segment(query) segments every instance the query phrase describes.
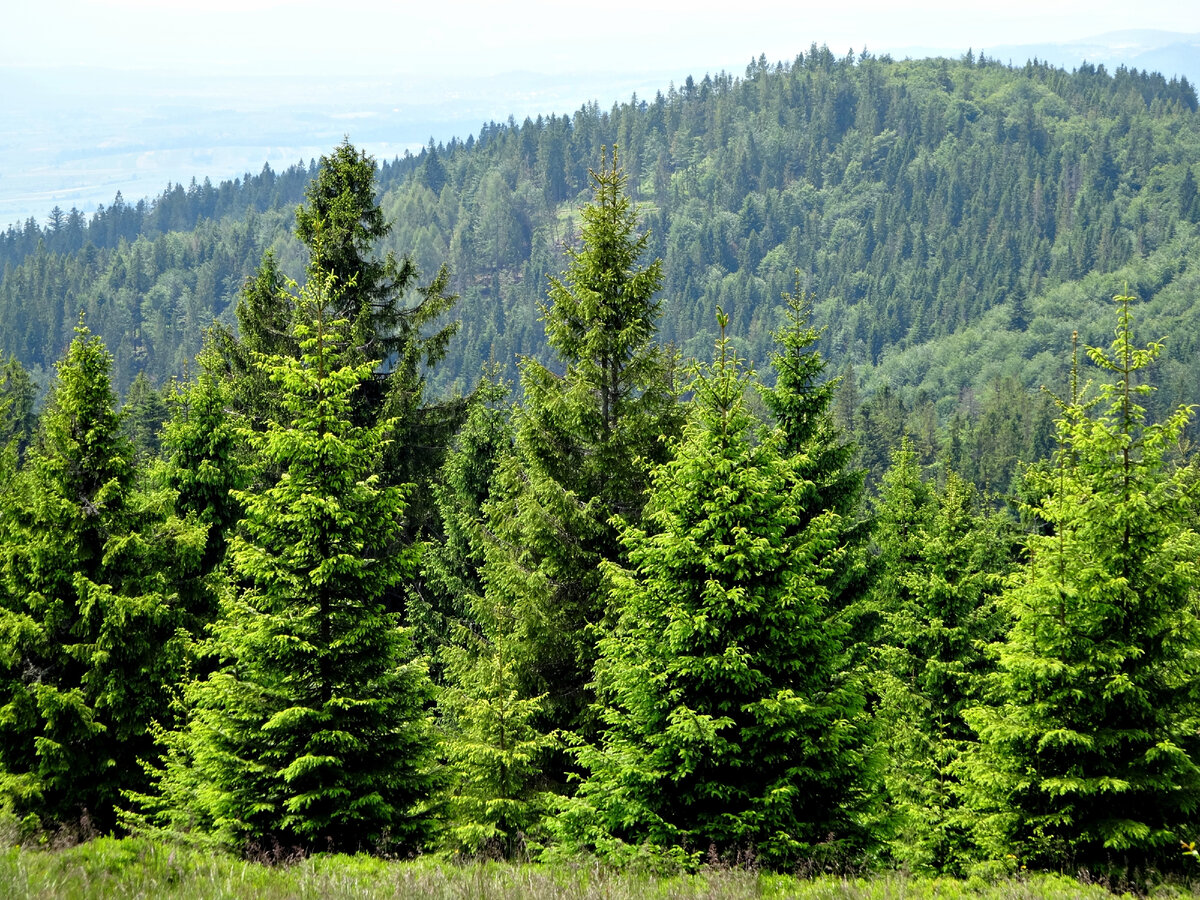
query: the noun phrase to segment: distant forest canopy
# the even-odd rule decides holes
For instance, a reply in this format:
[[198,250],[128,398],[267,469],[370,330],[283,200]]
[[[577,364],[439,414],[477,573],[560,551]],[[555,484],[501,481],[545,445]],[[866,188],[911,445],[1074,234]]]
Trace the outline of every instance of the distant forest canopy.
[[[380,165],[381,206],[394,227],[379,249],[412,256],[426,282],[446,263],[462,327],[428,381],[432,391],[446,395],[470,390],[489,359],[511,378],[518,353],[542,357],[546,277],[564,270],[563,248],[578,243],[578,213],[603,146],[616,147],[648,238],[647,257],[664,259],[659,336],[690,357],[704,357],[716,338],[712,309],[723,307],[736,351],[765,371],[785,292],[796,283],[815,296],[814,323],[825,328],[818,346],[842,379],[842,423],[867,438],[881,469],[887,448],[908,428],[925,463],[969,434],[988,414],[1003,420],[1026,459],[1039,453],[1048,405],[1035,394],[1039,386],[1062,389],[1072,332],[1097,345],[1110,333],[1109,296],[1126,290],[1137,298],[1144,333],[1171,335],[1167,353],[1155,370],[1155,414],[1200,397],[1200,323],[1197,318],[1200,132],[1196,93],[1186,79],[1085,65],[1070,73],[1034,60],[1017,68],[983,57],[897,61],[865,54],[840,57],[816,45],[790,63],[751,62],[741,78],[724,72],[604,109],[592,102],[572,114],[486,124],[478,134]],[[293,235],[295,207],[315,170],[303,164],[230,182],[176,185],[151,202],[115,202],[90,218],[56,209],[44,228],[31,220],[0,235],[0,350],[12,354],[44,385],[82,313],[114,353],[114,383],[123,394],[141,372],[156,386],[186,371],[213,319],[230,323],[237,294],[270,249],[284,274],[300,275],[307,251]],[[1010,476],[975,473],[977,481],[1002,489]]]

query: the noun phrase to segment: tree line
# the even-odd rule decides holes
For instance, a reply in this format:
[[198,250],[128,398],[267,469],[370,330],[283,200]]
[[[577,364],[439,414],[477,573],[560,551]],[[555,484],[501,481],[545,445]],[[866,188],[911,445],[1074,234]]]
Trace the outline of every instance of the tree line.
[[308,259],[302,283],[286,278],[269,252],[239,294],[237,326],[212,329],[190,380],[177,382],[155,447],[113,391],[113,356],[81,320],[39,418],[19,364],[4,369],[4,474],[0,508],[0,803],[28,836],[85,821],[100,831],[138,830],[227,846],[550,859],[586,851],[618,864],[752,863],[778,869],[885,865],[948,873],[1028,867],[1122,875],[1181,869],[1199,801],[1196,469],[1180,445],[1191,407],[1149,417],[1147,372],[1164,348],[1135,342],[1132,298],[1120,295],[1112,345],[1083,348],[1101,383],[1092,389],[1077,348],[1053,414],[1050,457],[1021,470],[1019,518],[997,509],[949,464],[925,465],[913,436],[898,441],[872,500],[835,402],[845,383],[830,377],[802,282],[789,289],[765,378],[741,357],[721,307],[709,361],[689,366],[658,337],[664,269],[640,226],[617,151],[602,155],[561,275],[550,280],[540,308],[549,358],[522,357],[518,391],[492,373],[460,400],[437,399],[427,388],[454,332],[447,271],[422,284],[411,260],[375,252],[391,227],[377,201],[374,162],[347,142],[322,159],[295,219]]

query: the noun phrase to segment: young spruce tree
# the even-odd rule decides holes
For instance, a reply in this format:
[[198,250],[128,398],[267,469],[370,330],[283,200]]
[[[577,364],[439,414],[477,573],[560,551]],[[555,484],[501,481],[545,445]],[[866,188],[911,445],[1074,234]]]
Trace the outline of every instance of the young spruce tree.
[[1112,349],[1089,348],[1090,359],[1113,378],[1089,404],[1074,387],[1058,422],[1059,449],[1051,466],[1033,472],[1033,495],[1042,497],[1031,511],[1048,527],[1027,539],[1028,561],[1002,598],[1015,624],[1000,645],[991,701],[967,712],[968,722],[979,732],[981,745],[968,770],[983,843],[997,858],[1012,853],[1025,863],[1068,870],[1180,866],[1179,841],[1193,841],[1200,802],[1200,625],[1196,612],[1200,538],[1193,528],[1195,473],[1167,462],[1192,412],[1181,407],[1160,423],[1147,423],[1139,398],[1151,389],[1133,381],[1161,353],[1162,343],[1134,346],[1129,297],[1117,297],[1121,310]]
[[894,859],[916,870],[958,872],[975,854],[970,834],[973,815],[962,803],[958,764],[976,738],[961,716],[964,710],[978,702],[983,680],[991,667],[984,648],[1002,635],[1004,618],[996,603],[1009,562],[1009,541],[1002,518],[979,511],[973,487],[951,472],[940,490],[922,480],[916,452],[906,437],[892,456],[892,466],[884,476],[875,527],[879,575],[872,589],[880,620],[870,682],[876,694],[877,741],[884,759],[882,819],[889,849]]
[[749,381],[722,335],[714,365],[694,381],[695,399],[673,458],[653,471],[643,525],[622,528],[630,570],[610,569],[616,628],[601,640],[595,680],[605,729],[599,746],[582,748],[580,758],[590,773],[561,820],[567,839],[618,858],[628,846],[646,843],[673,853],[711,853],[727,860],[748,853],[772,866],[788,867],[803,859],[835,854],[853,830],[848,812],[862,767],[862,686],[843,672],[845,654],[840,625],[830,614],[828,576],[844,552],[840,515],[831,509],[809,518],[802,530],[792,527],[814,486],[787,451],[783,431],[763,432],[744,402]]
[[275,383],[288,418],[250,437],[257,450],[283,474],[273,486],[235,494],[246,512],[229,550],[235,580],[245,587],[232,597],[213,631],[214,651],[223,659],[220,669],[186,689],[190,718],[187,732],[175,742],[162,790],[167,797],[191,797],[187,808],[176,812],[176,823],[191,818],[234,846],[269,841],[312,849],[413,849],[428,839],[428,819],[422,809],[431,789],[432,730],[426,708],[432,692],[423,664],[410,660],[408,635],[383,605],[384,592],[415,569],[415,552],[399,545],[405,502],[402,488],[383,486],[377,473],[386,440],[387,423],[363,427],[352,422],[353,395],[372,374],[374,363],[346,364],[349,322],[327,318],[337,307],[339,287],[333,277],[311,278],[297,297],[294,333],[301,356],[259,356],[255,362]]

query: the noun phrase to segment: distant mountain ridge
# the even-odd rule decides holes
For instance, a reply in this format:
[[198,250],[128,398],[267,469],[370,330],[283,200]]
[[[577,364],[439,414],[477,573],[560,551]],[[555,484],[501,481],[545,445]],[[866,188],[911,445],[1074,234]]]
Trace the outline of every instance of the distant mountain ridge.
[[1084,61],[1097,65],[1102,64],[1111,71],[1121,66],[1162,74],[1169,79],[1173,77],[1186,77],[1193,85],[1200,84],[1200,35],[1148,29],[1134,29],[1104,33],[1088,39],[1066,42],[1041,42],[981,47],[984,53],[1006,62],[1011,61],[1018,65],[1028,59],[1037,58],[1071,70]]
[[[380,163],[381,207],[395,226],[381,249],[411,254],[426,279],[448,263],[462,328],[428,382],[440,394],[469,390],[488,359],[512,378],[517,355],[546,356],[540,311],[548,275],[564,270],[564,248],[578,240],[578,209],[590,195],[588,169],[598,164],[602,147],[617,146],[654,255],[664,259],[660,335],[691,357],[704,358],[715,338],[714,307],[724,308],[738,353],[765,370],[785,290],[812,291],[822,353],[852,388],[849,410],[877,401],[876,414],[847,427],[935,429],[982,409],[980,398],[995,395],[1008,407],[1026,389],[1063,386],[1073,331],[1086,343],[1105,345],[1112,321],[1108,298],[1127,288],[1138,298],[1139,333],[1169,336],[1168,353],[1156,369],[1157,405],[1192,402],[1200,393],[1200,116],[1191,84],[1154,74],[1086,65],[1069,72],[1042,62],[1010,67],[987,54],[913,61],[833,52],[815,45],[791,62],[774,64],[761,57],[739,75],[704,76],[608,108],[588,102],[572,114],[487,123],[478,133]],[[270,248],[287,274],[300,275],[305,256],[293,236],[294,208],[310,170],[299,166],[234,182],[180,186],[148,203],[109,206],[72,248],[37,225],[0,235],[0,351],[16,354],[44,384],[82,312],[115,353],[115,383],[124,391],[140,371],[159,384],[185,371],[213,317],[229,322],[240,287]]]

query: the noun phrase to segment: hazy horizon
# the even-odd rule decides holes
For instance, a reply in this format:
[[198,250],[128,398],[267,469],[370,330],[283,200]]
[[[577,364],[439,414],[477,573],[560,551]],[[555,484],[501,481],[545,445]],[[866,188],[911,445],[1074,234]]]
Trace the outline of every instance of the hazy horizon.
[[878,0],[828,5],[767,0],[738,18],[725,3],[647,4],[613,0],[598,15],[583,7],[532,1],[509,6],[455,2],[409,10],[383,0],[349,0],[332,16],[326,6],[306,0],[210,0],[204,4],[158,0],[49,0],[8,10],[0,45],[0,73],[7,81],[0,108],[0,227],[46,217],[53,206],[90,212],[120,191],[128,203],[158,195],[171,183],[229,179],[270,165],[277,169],[328,152],[344,135],[382,160],[435,141],[475,134],[484,122],[569,113],[593,99],[605,107],[678,84],[687,76],[727,71],[740,76],[750,59],[789,60],[815,43],[839,54],[866,51],[896,56],[961,55],[969,49],[1006,61],[1034,55],[1069,67],[1083,60],[1146,67],[1145,58],[1200,74],[1200,4],[1194,9],[1148,0],[1134,10],[1114,4],[1019,0],[994,9],[967,9],[945,0],[924,0],[901,8]]

